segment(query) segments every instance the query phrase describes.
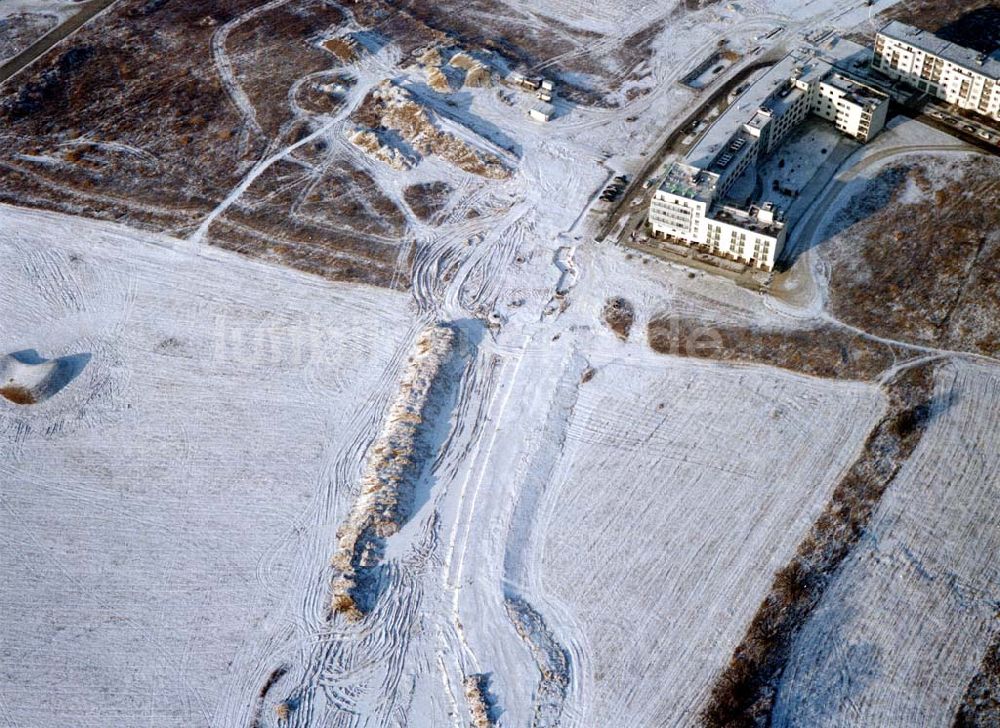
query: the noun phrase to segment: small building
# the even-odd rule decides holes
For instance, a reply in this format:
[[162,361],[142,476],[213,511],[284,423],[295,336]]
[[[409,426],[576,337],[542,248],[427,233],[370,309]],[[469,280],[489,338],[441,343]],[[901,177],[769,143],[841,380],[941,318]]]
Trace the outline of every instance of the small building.
[[927,31],[893,20],[877,32],[872,68],[890,78],[903,81],[907,85],[954,105],[1000,121],[1000,59],[946,41]]
[[554,108],[551,104],[540,102],[531,106],[528,111],[528,115],[534,120],[542,122],[549,122],[554,116],[555,112]]
[[546,91],[550,93],[554,91],[554,81],[547,79],[541,80],[541,88]]

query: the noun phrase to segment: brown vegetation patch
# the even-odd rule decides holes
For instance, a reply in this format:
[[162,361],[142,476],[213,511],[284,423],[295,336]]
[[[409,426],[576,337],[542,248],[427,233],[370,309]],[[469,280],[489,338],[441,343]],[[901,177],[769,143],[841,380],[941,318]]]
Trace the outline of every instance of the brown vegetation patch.
[[36,403],[36,399],[32,392],[28,389],[17,385],[10,384],[0,387],[0,395],[13,403],[21,405],[28,405]]
[[787,662],[795,636],[818,603],[836,571],[864,532],[883,494],[919,442],[932,415],[933,366],[925,365],[904,371],[884,385],[889,410],[871,431],[858,458],[835,488],[828,504],[798,548],[793,560],[775,575],[771,590],[759,608],[729,663],[717,678],[702,716],[703,722],[711,728],[726,726],[769,726],[778,681]]
[[626,298],[616,297],[607,300],[602,312],[602,320],[621,340],[627,341],[634,321],[634,307]]
[[28,47],[58,24],[58,17],[45,13],[23,12],[0,18],[0,61],[13,57]]
[[352,37],[338,37],[326,40],[323,44],[323,48],[331,53],[340,61],[346,63],[350,63],[358,60],[358,44]]
[[442,181],[434,182],[413,184],[403,190],[404,199],[415,215],[422,221],[428,221],[443,209],[446,205],[453,189],[448,184]]
[[236,79],[254,107],[257,120],[267,137],[276,137],[281,134],[283,125],[292,120],[292,113],[287,100],[288,91],[297,80],[309,74],[331,68],[331,58],[312,41],[317,32],[340,25],[344,19],[342,12],[335,7],[319,0],[299,0],[271,10],[235,28],[227,39],[226,48]]
[[[958,163],[964,165],[958,178],[940,182],[918,162],[886,168],[846,206],[841,231],[821,248],[831,264],[830,309],[840,320],[885,337],[993,356],[997,354],[1000,335],[1000,208],[995,204],[1000,188],[1000,162],[991,157],[978,157]],[[912,197],[915,188],[920,196]]]
[[994,639],[984,657],[978,673],[970,682],[954,720],[953,728],[983,728],[1000,725],[1000,635]]
[[[319,47],[319,40],[345,19],[341,10],[320,0],[295,0],[236,25],[224,45],[236,79],[253,108],[258,130],[231,97],[212,55],[212,36],[261,4],[255,0],[221,0],[212,4],[123,0],[42,57],[34,66],[0,86],[0,201],[104,219],[178,235],[189,235],[243,178],[249,165],[310,132],[308,117],[295,118],[288,96],[295,82],[304,75],[331,68],[332,57]],[[306,198],[329,179],[352,184],[356,171],[319,140],[294,151],[295,158],[316,168],[298,170],[297,181],[279,164],[281,189],[261,186],[275,177],[267,173],[238,202],[242,206],[212,227],[210,241],[252,256],[297,261],[312,272],[340,280],[355,270],[367,282],[403,280],[387,273],[381,260],[365,260],[366,249],[382,259],[396,254],[383,249],[385,239],[401,235],[406,223],[400,211],[372,184],[354,194],[321,192],[321,197],[337,199],[327,213]],[[301,83],[296,99],[306,113],[334,113],[341,101],[309,84],[323,76]],[[364,239],[368,234],[382,238],[369,245]]]
[[648,326],[648,338],[651,348],[660,353],[737,363],[756,364],[778,367],[813,376],[842,380],[872,380],[894,363],[901,354],[891,346],[860,335],[843,327],[828,324],[809,329],[765,329],[730,325],[704,324],[696,320],[663,314],[651,320]]

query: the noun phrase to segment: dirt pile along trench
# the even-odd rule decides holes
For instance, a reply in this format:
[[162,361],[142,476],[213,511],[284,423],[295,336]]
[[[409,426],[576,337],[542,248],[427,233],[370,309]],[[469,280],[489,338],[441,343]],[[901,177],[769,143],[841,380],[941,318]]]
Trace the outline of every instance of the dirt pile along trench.
[[417,340],[381,433],[370,447],[359,493],[346,520],[337,531],[338,545],[330,564],[339,572],[332,583],[331,610],[353,621],[359,620],[367,612],[385,539],[397,533],[410,514],[413,492],[428,454],[427,431],[437,426],[433,411],[442,388],[454,384],[447,381],[453,373],[445,369],[456,353],[457,335],[454,329],[444,325],[434,325],[424,330]]

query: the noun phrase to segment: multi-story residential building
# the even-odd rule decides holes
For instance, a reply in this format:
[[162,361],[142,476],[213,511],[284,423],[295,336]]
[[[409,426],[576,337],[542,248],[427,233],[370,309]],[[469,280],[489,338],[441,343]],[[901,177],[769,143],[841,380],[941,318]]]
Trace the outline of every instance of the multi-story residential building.
[[880,131],[885,123],[889,100],[887,95],[844,75],[815,52],[800,51],[787,56],[754,84],[728,109],[681,162],[671,166],[651,202],[647,221],[653,236],[705,247],[714,254],[730,257],[766,270],[771,270],[784,245],[786,232],[780,211],[770,204],[737,205],[725,197],[737,180],[782,143],[789,133],[812,113],[833,122],[839,131],[864,143]]
[[970,110],[1000,121],[1000,60],[944,40],[931,33],[894,20],[877,32],[872,66],[876,71],[959,107]]

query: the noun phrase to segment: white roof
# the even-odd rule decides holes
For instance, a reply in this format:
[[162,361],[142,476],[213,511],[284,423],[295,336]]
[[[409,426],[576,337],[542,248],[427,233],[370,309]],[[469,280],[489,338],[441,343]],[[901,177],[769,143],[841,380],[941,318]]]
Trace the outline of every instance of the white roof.
[[975,73],[990,77],[995,80],[1000,80],[1000,61],[992,57],[947,41],[938,37],[932,33],[898,21],[891,21],[879,31],[883,35],[914,47],[928,53],[938,56]]

